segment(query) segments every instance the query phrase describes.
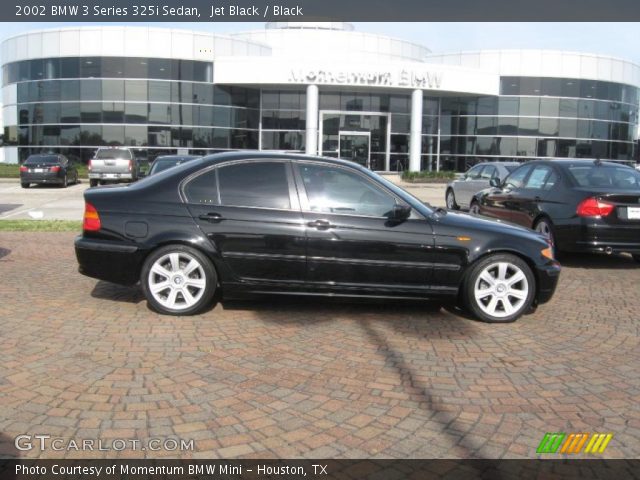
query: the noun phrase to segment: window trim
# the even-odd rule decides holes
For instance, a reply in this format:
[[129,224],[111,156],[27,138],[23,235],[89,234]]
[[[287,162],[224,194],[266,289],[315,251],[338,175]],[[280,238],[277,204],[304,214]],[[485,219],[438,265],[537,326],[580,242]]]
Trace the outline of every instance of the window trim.
[[[200,176],[215,170],[215,177],[217,192],[217,198],[218,204],[214,207],[233,208],[247,208],[280,211],[300,211],[300,205],[293,176],[291,164],[291,160],[279,158],[271,158],[267,159],[261,158],[247,158],[227,161],[209,166],[195,172],[189,175],[178,184],[179,196],[182,202],[188,205],[201,205],[201,204],[189,202],[185,190],[188,184]],[[218,171],[220,168],[247,163],[284,163],[289,196],[290,206],[288,209],[268,207],[233,205],[223,205],[221,198],[220,184]]]

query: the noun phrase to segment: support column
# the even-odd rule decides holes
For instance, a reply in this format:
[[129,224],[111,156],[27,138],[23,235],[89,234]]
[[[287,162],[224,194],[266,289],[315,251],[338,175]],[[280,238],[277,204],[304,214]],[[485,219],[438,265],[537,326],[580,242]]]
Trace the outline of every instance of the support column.
[[308,85],[306,92],[306,135],[305,150],[307,155],[318,155],[318,118],[319,114],[318,110],[319,100],[319,93],[317,85]]
[[412,92],[411,111],[410,141],[409,150],[409,171],[421,171],[421,166],[422,131],[423,97],[423,90],[417,89]]

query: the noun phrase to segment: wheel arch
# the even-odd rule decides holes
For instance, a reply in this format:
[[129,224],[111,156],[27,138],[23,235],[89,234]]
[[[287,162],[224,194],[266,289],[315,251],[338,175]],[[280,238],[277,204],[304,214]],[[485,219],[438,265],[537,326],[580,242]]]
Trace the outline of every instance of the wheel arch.
[[539,295],[540,281],[535,263],[527,256],[518,250],[506,247],[508,248],[501,248],[490,250],[475,258],[466,265],[458,286],[458,298],[461,298],[468,275],[471,269],[479,262],[492,255],[503,254],[510,254],[519,258],[529,266],[535,279],[535,286],[534,307],[537,303],[538,297]]

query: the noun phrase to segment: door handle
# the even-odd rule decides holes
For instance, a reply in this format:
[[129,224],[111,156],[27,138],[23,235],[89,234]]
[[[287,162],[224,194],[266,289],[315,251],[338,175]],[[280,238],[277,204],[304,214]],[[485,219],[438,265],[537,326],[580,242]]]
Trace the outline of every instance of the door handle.
[[203,214],[198,216],[199,219],[207,221],[214,223],[217,223],[223,220],[224,220],[224,218],[221,214],[214,212]]
[[318,220],[312,221],[307,223],[308,226],[322,230],[325,229],[335,228],[335,225],[331,224],[329,220],[319,219]]

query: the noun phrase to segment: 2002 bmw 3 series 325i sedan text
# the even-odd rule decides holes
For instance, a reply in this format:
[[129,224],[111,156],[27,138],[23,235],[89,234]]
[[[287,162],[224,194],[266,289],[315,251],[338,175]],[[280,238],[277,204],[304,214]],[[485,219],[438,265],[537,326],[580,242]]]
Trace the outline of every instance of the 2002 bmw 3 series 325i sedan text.
[[83,233],[74,244],[81,274],[125,285],[140,282],[150,306],[160,313],[182,315],[198,313],[210,305],[217,290],[225,298],[260,294],[317,295],[395,299],[459,300],[476,317],[489,322],[511,322],[533,307],[549,301],[556,287],[560,268],[545,237],[528,229],[431,207],[371,171],[350,162],[299,155],[237,152],[213,155],[183,164],[125,187],[108,187],[86,190]]

